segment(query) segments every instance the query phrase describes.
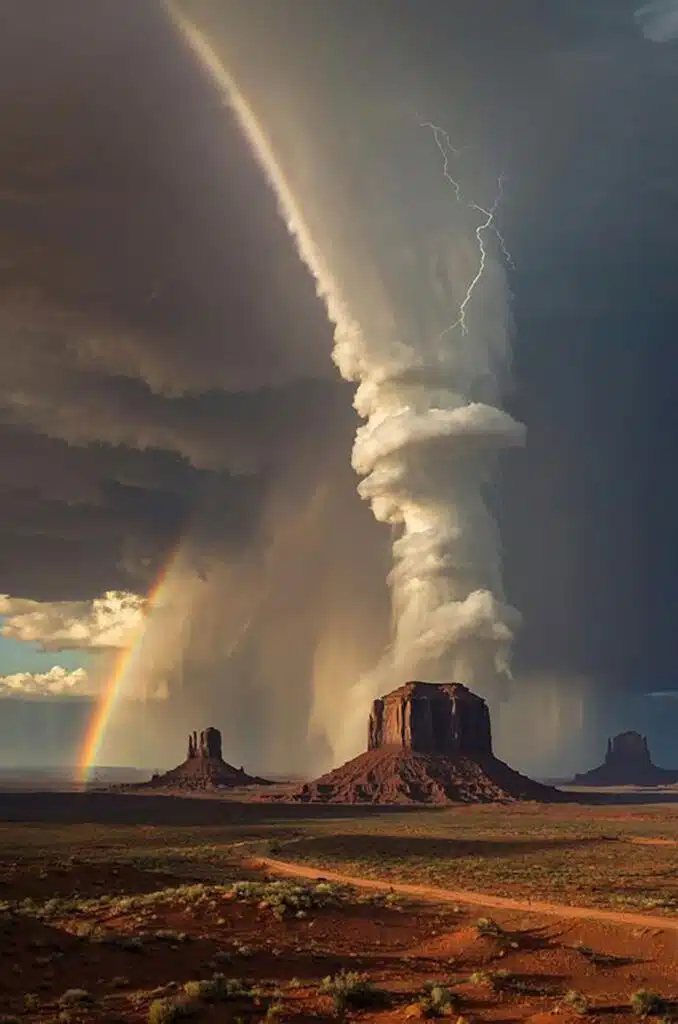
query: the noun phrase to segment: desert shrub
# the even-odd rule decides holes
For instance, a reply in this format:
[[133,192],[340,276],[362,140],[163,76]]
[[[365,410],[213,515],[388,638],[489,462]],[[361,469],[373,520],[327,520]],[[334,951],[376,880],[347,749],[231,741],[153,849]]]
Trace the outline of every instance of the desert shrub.
[[184,986],[184,992],[191,999],[209,1002],[220,1002],[244,994],[246,990],[242,982],[238,979],[227,978],[222,974],[216,973],[211,979],[192,981],[187,982]]
[[476,923],[476,930],[479,936],[494,940],[500,948],[499,956],[504,956],[509,949],[519,949],[519,943],[500,925],[494,919],[482,917]]
[[425,1017],[443,1017],[449,1015],[459,1007],[459,997],[444,986],[430,981],[424,987],[424,992],[419,1002],[422,1013]]
[[148,1024],[174,1024],[193,1015],[197,1012],[196,1004],[186,999],[162,998],[153,1001],[150,1005],[148,1015]]
[[347,887],[329,883],[318,882],[314,884],[302,884],[284,880],[264,883],[249,881],[236,882],[232,887],[232,896],[239,901],[249,903],[257,903],[262,910],[268,908],[281,921],[288,912],[296,914],[338,904],[349,895],[350,891]]
[[65,1008],[80,1005],[87,1003],[92,1002],[92,998],[89,992],[81,988],[73,988],[65,991],[59,999],[59,1005]]
[[589,1009],[589,1003],[587,998],[581,991],[570,989],[565,994],[562,1001],[567,1006],[579,1014],[586,1014]]
[[337,1013],[342,1014],[349,1009],[366,1009],[386,1006],[390,1001],[389,993],[376,987],[370,983],[366,976],[356,972],[342,970],[335,975],[326,977],[321,984],[321,992],[331,996]]
[[184,984],[183,988],[185,993],[190,999],[199,1000],[206,1000],[210,993],[210,982],[206,980],[192,980]]
[[158,929],[152,933],[152,938],[156,941],[166,942],[172,944],[182,944],[191,942],[191,937],[186,933],[177,931],[170,929]]
[[245,945],[239,945],[235,947],[235,952],[241,957],[245,958],[249,958],[253,956],[255,951],[252,947]]
[[641,989],[633,993],[630,999],[631,1008],[634,1014],[641,1017],[646,1017],[650,1015],[657,1015],[665,1011],[666,1005],[665,1000],[658,994]]
[[492,918],[481,917],[476,921],[476,929],[479,935],[483,937],[494,938],[502,937],[506,934],[504,929]]

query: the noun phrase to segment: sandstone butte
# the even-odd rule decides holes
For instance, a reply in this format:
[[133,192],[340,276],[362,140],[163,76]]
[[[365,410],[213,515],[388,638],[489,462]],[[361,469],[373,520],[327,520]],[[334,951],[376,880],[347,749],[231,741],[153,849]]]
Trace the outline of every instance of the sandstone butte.
[[678,783],[678,770],[664,769],[656,766],[652,760],[646,737],[634,731],[627,731],[608,739],[605,760],[601,765],[587,772],[576,775],[572,781],[572,785],[597,787],[630,785],[643,786],[660,786]]
[[165,773],[155,775],[147,782],[124,788],[196,792],[248,786],[269,785],[268,780],[248,775],[243,767],[237,768],[223,760],[222,751],[222,737],[220,731],[212,726],[199,733],[194,731],[188,738],[187,757],[181,764]]
[[293,799],[302,802],[395,804],[442,804],[450,802],[507,802],[517,800],[552,802],[567,800],[567,796],[555,788],[540,784],[522,775],[493,755],[489,709],[485,701],[463,685],[411,681],[373,702],[368,724],[368,749],[362,754],[296,791]]

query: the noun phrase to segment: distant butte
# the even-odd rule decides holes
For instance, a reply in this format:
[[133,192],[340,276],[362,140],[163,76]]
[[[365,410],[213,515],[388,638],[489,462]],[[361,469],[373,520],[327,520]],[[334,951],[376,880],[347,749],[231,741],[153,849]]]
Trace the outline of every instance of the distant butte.
[[302,787],[293,796],[299,802],[397,804],[441,804],[453,802],[563,801],[568,798],[557,789],[537,783],[513,770],[493,755],[489,711],[485,701],[460,683],[440,684],[412,681],[373,702],[368,724],[368,750],[340,767]]
[[660,786],[678,783],[678,770],[663,769],[656,766],[652,761],[646,737],[634,731],[627,731],[608,739],[606,755],[603,764],[587,772],[575,775],[571,785],[599,787],[631,785],[642,786]]
[[147,782],[124,788],[133,790],[150,789],[177,792],[197,792],[249,786],[269,785],[268,780],[248,775],[243,768],[236,768],[223,760],[222,753],[222,737],[220,731],[212,726],[199,733],[195,731],[188,736],[188,747],[186,760],[176,767],[162,774],[155,775]]

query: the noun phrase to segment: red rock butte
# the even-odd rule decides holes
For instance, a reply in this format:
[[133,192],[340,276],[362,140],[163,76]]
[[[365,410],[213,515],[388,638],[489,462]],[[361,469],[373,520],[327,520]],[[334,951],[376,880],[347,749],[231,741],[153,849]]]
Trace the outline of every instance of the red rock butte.
[[606,755],[603,764],[585,773],[575,775],[572,785],[599,787],[628,785],[643,786],[663,786],[678,783],[678,770],[663,769],[656,766],[652,761],[646,737],[634,731],[628,731],[608,739]]
[[412,681],[373,702],[368,725],[368,750],[361,755],[303,787],[293,795],[300,802],[399,804],[466,802],[503,802],[522,800],[547,802],[564,801],[568,797],[555,788],[542,785],[520,774],[493,755],[489,708],[484,700],[459,683],[442,684]]
[[199,733],[195,731],[188,737],[187,757],[180,765],[162,774],[155,775],[147,782],[124,788],[165,790],[169,792],[186,791],[192,792],[209,791],[226,788],[230,789],[248,786],[269,785],[268,780],[248,775],[243,767],[237,768],[224,761],[222,754],[222,739],[220,731],[212,726]]

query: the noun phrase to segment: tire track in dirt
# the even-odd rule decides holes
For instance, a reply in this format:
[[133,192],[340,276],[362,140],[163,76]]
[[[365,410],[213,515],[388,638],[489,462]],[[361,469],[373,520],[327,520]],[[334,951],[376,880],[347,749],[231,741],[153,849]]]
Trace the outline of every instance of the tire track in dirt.
[[673,931],[678,932],[678,918],[614,911],[593,907],[574,906],[534,900],[518,899],[467,890],[451,890],[428,886],[357,877],[320,868],[268,858],[257,858],[251,866],[266,869],[275,874],[307,880],[324,880],[367,890],[393,892],[426,902],[446,903],[451,902],[488,908],[531,913],[557,917],[564,920],[592,920],[620,925]]

